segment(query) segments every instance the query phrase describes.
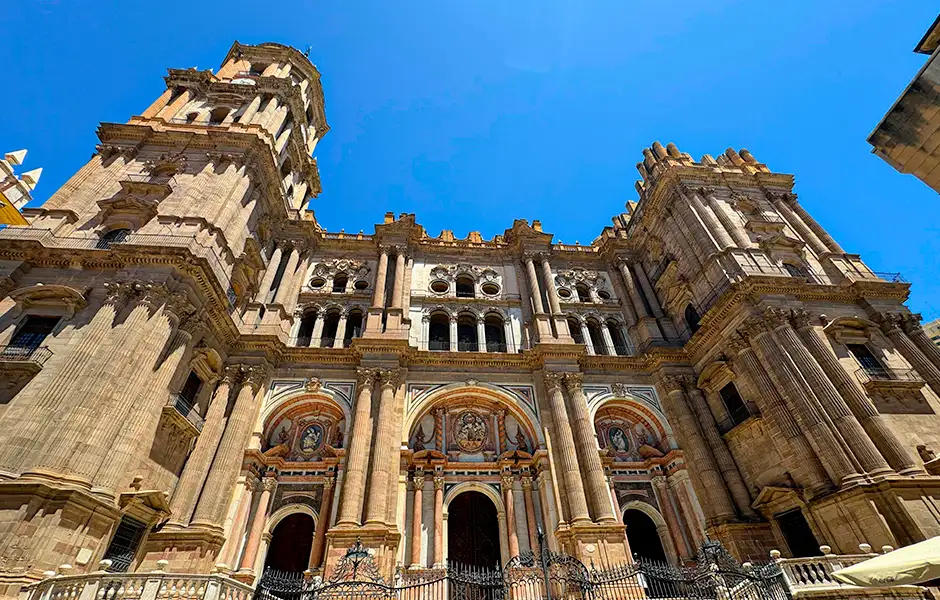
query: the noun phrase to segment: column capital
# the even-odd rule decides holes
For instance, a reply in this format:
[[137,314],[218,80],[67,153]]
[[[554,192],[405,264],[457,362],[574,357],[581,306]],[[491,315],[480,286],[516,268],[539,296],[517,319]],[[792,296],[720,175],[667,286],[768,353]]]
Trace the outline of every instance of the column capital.
[[694,385],[694,381],[692,377],[688,375],[665,375],[660,378],[660,382],[669,394],[677,392],[681,393],[685,391],[685,389],[691,385]]
[[504,489],[511,490],[515,480],[515,476],[510,472],[501,474],[501,484]]
[[556,388],[561,389],[563,382],[565,373],[552,371],[543,371],[543,377],[546,388],[550,391]]
[[523,490],[530,491],[533,487],[533,478],[529,475],[524,475],[520,477],[521,483]]
[[740,332],[736,331],[733,332],[726,338],[725,343],[728,350],[735,354],[739,354],[746,351],[751,350],[751,348],[748,337]]
[[197,312],[196,311],[184,314],[179,319],[178,330],[188,332],[193,338],[206,328],[207,315],[201,311]]
[[220,383],[226,384],[230,386],[234,384],[241,379],[242,373],[242,366],[237,364],[227,365],[224,369],[223,373],[220,379]]
[[922,315],[918,313],[913,313],[907,314],[900,315],[900,323],[903,330],[908,334],[915,333],[922,330],[921,321],[922,323]]
[[896,330],[901,332],[903,321],[903,315],[896,313],[879,313],[874,316],[873,319],[880,327],[883,332],[887,334]]
[[391,369],[378,369],[378,379],[379,377],[383,389],[387,387],[395,389],[400,385],[401,379],[401,370],[397,368]]
[[262,478],[260,484],[262,490],[270,493],[274,490],[277,485],[277,476],[266,476]]
[[196,308],[189,300],[188,296],[183,290],[179,290],[166,295],[164,307],[164,311],[171,314],[178,319],[185,318],[185,315],[196,312]]
[[439,475],[434,475],[433,482],[435,490],[443,490],[444,488],[445,481],[444,477]]
[[112,304],[118,307],[125,305],[132,296],[134,292],[134,283],[127,281],[105,282],[104,284],[106,291],[104,302],[107,304]]
[[698,194],[703,197],[707,197],[714,194],[716,190],[714,187],[708,186],[694,186],[688,189],[693,192]]
[[151,308],[155,309],[161,306],[168,300],[170,293],[166,285],[158,283],[150,282],[144,283],[138,282],[134,284],[134,290],[137,295],[137,302]]
[[377,370],[364,367],[357,367],[357,384],[359,388],[367,388],[372,389],[377,378]]
[[336,483],[335,477],[327,475],[329,476],[324,477],[323,484],[324,493],[327,493],[333,489]]
[[416,470],[412,477],[412,481],[415,489],[423,489],[425,482],[425,473],[421,470]]
[[268,370],[265,366],[258,365],[244,368],[244,382],[250,385],[256,391],[260,388],[267,379],[269,375]]
[[817,316],[802,308],[790,310],[790,321],[795,328],[800,329],[813,326],[821,317]]
[[385,244],[380,244],[378,249],[380,255],[388,255],[393,252],[395,247],[393,245]]
[[569,392],[574,392],[582,389],[583,381],[583,373],[566,373],[564,377],[564,383]]

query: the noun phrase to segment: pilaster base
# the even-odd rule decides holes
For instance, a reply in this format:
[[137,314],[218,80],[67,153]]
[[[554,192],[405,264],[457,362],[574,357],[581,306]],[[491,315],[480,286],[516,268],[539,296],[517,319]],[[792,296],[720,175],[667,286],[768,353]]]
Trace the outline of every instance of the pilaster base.
[[556,536],[562,549],[568,554],[576,558],[589,567],[593,564],[598,569],[622,565],[632,561],[626,535],[626,527],[621,524],[605,524],[585,523],[562,526],[556,532]]
[[382,577],[391,582],[397,565],[397,555],[401,538],[401,533],[393,528],[382,526],[375,527],[369,526],[363,526],[349,529],[334,528],[327,532],[326,539],[325,560],[323,574],[324,580],[328,580],[347,551],[359,541],[371,554],[375,565]]
[[169,561],[169,571],[183,573],[207,573],[212,570],[225,540],[224,534],[213,529],[197,526],[182,527],[168,527],[147,536],[141,552],[142,560],[137,570],[148,572],[157,568],[157,561],[164,559]]

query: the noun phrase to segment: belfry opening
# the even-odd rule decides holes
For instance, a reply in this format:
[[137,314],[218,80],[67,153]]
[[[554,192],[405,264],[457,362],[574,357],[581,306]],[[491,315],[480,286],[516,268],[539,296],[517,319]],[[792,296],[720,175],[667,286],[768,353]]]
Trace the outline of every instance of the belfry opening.
[[498,516],[497,510],[491,499],[482,493],[475,491],[467,491],[458,495],[450,502],[448,516],[448,562],[477,567],[492,568],[500,566],[500,550]]

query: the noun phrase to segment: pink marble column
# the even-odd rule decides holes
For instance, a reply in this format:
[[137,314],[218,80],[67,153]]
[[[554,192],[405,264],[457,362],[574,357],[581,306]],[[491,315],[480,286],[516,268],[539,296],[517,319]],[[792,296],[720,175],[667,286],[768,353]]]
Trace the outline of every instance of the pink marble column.
[[323,554],[325,547],[326,533],[329,528],[334,490],[335,479],[330,476],[325,479],[323,487],[320,508],[318,514],[317,526],[315,532],[314,539],[308,564],[308,569],[313,570],[318,570],[323,560]]
[[413,478],[413,498],[411,528],[411,568],[421,568],[421,530],[422,518],[423,490],[425,479],[423,471],[415,471]]
[[238,560],[245,528],[252,504],[254,492],[258,483],[249,479],[246,479],[240,501],[230,534],[226,540],[226,544],[221,554],[224,564],[231,566],[235,564]]
[[253,568],[256,560],[268,514],[268,509],[272,493],[277,483],[276,477],[265,477],[261,484],[261,493],[251,525],[249,535],[241,561],[239,571],[246,573],[253,573]]
[[444,476],[436,476],[434,479],[435,499],[434,510],[434,562],[433,566],[436,568],[444,566],[443,549],[443,500],[444,480]]
[[526,519],[530,549],[534,554],[538,556],[540,551],[538,541],[538,534],[536,516],[533,494],[533,482],[531,476],[527,475],[520,478],[522,486],[525,505]]
[[518,537],[516,525],[514,501],[513,496],[513,487],[514,477],[511,473],[503,474],[502,479],[501,478],[508,538],[508,542],[510,558],[515,557],[519,555],[519,550]]

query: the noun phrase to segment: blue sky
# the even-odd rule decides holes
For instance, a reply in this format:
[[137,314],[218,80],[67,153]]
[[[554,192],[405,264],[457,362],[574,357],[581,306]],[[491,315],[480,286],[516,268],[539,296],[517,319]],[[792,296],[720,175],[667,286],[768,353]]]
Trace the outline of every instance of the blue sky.
[[322,73],[330,131],[316,150],[324,191],[312,204],[321,223],[331,230],[370,231],[386,211],[413,212],[433,236],[446,227],[460,236],[477,229],[488,238],[510,226],[513,218],[539,218],[557,240],[588,243],[634,198],[635,163],[652,140],[672,141],[695,157],[744,146],[775,171],[795,173],[800,200],[849,252],[857,252],[877,271],[900,271],[914,284],[911,307],[940,317],[940,197],[913,177],[901,175],[871,154],[866,137],[926,59],[911,50],[937,15],[937,0],[883,0],[758,2],[754,0],[563,2],[553,0],[396,2],[229,1],[225,3],[20,0],[6,3],[0,14],[4,51],[4,110],[0,112],[0,151],[29,148],[26,167],[46,169],[34,196],[41,203],[87,160],[94,149],[98,121],[122,121],[143,111],[162,91],[165,68],[217,68],[234,39],[247,43],[274,41],[306,49]]

